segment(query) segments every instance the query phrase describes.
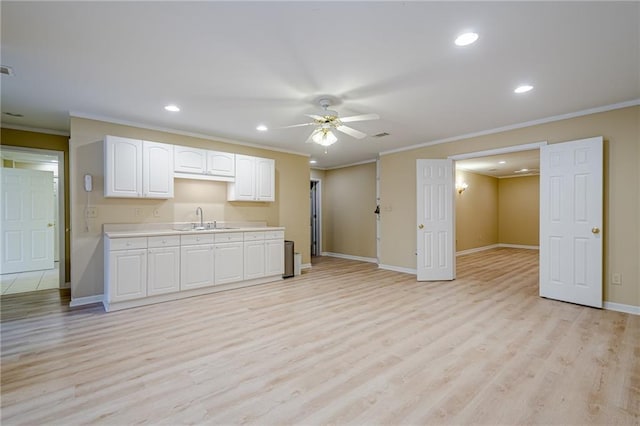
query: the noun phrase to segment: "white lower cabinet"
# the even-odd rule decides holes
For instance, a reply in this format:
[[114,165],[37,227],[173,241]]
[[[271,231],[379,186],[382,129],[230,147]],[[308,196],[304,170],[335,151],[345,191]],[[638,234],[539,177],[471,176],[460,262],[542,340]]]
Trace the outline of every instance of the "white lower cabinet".
[[180,290],[180,255],[179,238],[177,238],[179,245],[169,246],[152,247],[152,239],[157,237],[149,237],[149,247],[147,257],[148,266],[147,287],[147,293],[149,296],[176,292]]
[[244,260],[245,264],[244,273],[244,280],[277,275],[282,275],[284,272],[284,231],[260,231],[256,232],[244,232]]
[[181,246],[180,285],[180,290],[185,290],[210,286],[214,285],[214,247],[212,243],[207,244],[186,246]]
[[125,238],[111,241],[108,239],[105,240],[105,253],[107,260],[105,263],[105,296],[106,302],[117,302],[140,298],[147,296],[147,238]]
[[114,238],[105,237],[105,289],[104,304],[107,311],[184,297],[209,292],[206,288],[227,284],[234,284],[221,289],[241,287],[244,280],[249,285],[280,279],[284,271],[284,231],[218,232],[178,235]]
[[246,280],[260,278],[265,276],[265,249],[264,240],[259,240],[255,241],[244,241],[244,279]]
[[265,241],[265,276],[280,275],[284,274],[284,239],[270,239]]
[[216,285],[242,281],[244,279],[243,232],[236,232],[234,233],[225,233],[215,234],[214,239],[215,243],[214,254],[214,260],[215,264],[214,271]]

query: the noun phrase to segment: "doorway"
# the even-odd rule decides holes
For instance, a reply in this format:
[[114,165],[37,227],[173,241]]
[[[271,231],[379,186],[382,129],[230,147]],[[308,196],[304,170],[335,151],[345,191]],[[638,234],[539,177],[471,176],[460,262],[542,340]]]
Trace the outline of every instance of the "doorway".
[[322,233],[321,226],[322,228],[321,211],[321,181],[318,179],[311,179],[310,184],[310,239],[311,245],[310,252],[312,257],[317,256],[321,256],[322,252]]
[[[24,173],[37,175],[39,173],[52,177],[52,211],[51,220],[45,225],[53,227],[51,253],[45,253],[46,256],[51,256],[53,260],[52,265],[47,265],[46,269],[23,267],[8,271],[0,271],[1,287],[2,294],[8,294],[35,291],[63,287],[65,282],[65,226],[64,219],[65,215],[64,198],[64,153],[60,151],[46,150],[29,148],[2,146],[0,150],[0,165],[9,175],[9,170],[13,169]],[[28,226],[25,224],[19,224],[18,228]],[[42,250],[42,247],[38,246],[38,250]]]

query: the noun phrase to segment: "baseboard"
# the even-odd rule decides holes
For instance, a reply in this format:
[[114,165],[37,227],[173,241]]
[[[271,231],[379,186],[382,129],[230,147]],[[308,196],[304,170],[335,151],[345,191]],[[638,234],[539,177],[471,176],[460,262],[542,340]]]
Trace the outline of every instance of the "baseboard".
[[636,315],[640,315],[640,306],[636,306],[617,303],[611,302],[607,302],[605,301],[603,305],[604,309]]
[[76,298],[72,298],[69,305],[71,307],[75,307],[87,305],[97,303],[102,303],[104,298],[103,295],[94,295],[96,296],[91,296]]
[[491,245],[474,248],[468,249],[456,252],[456,256],[459,256],[478,252],[492,249],[500,247],[499,246],[499,244],[495,244]]
[[499,247],[524,249],[539,250],[539,246],[526,245],[508,244],[503,243],[499,243],[498,245]]
[[378,266],[380,270],[381,269],[397,272],[405,273],[415,275],[417,275],[417,270],[412,268],[407,268],[390,265],[380,264]]
[[376,263],[378,262],[376,258],[364,257],[359,256],[355,256],[344,254],[328,252],[322,252],[322,255],[325,256],[333,257],[351,260],[366,262],[372,263]]
[[312,268],[312,264],[311,263],[307,263],[305,264],[301,264],[301,269],[310,269]]

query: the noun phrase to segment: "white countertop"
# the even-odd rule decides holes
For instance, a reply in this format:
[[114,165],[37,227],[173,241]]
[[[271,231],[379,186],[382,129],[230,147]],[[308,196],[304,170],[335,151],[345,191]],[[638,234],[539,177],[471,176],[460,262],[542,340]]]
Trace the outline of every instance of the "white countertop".
[[190,228],[191,224],[174,224],[176,225],[167,224],[154,226],[124,225],[121,224],[113,225],[104,224],[104,235],[109,238],[120,238],[143,237],[170,235],[188,235],[199,234],[222,233],[243,232],[270,231],[285,230],[285,227],[254,226],[250,225],[246,226],[227,226],[214,229],[194,230]]

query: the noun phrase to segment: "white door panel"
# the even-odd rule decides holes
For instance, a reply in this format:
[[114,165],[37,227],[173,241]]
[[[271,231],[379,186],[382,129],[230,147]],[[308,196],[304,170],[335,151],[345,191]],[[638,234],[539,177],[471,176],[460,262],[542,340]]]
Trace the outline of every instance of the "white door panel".
[[454,250],[455,232],[454,185],[453,160],[426,160],[417,160],[417,280],[422,281],[451,280],[455,278],[455,259]]
[[2,203],[0,223],[1,248],[0,246],[1,273],[12,273],[36,270],[50,269],[54,268],[54,236],[53,173],[46,171],[0,168],[0,182]]
[[588,139],[549,145],[541,147],[540,204],[540,296],[595,307],[602,307],[602,221],[603,177],[602,137]]

